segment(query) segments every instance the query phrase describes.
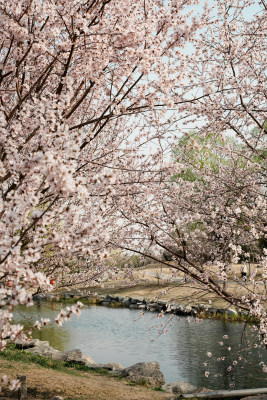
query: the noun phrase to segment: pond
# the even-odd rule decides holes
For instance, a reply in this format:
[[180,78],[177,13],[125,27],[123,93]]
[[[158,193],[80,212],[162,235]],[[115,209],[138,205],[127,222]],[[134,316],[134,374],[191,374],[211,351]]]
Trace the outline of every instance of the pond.
[[[83,355],[89,355],[98,363],[118,362],[126,367],[142,361],[158,361],[167,383],[184,380],[196,386],[202,386],[214,389],[228,389],[233,386],[237,389],[260,387],[265,387],[267,375],[263,372],[259,363],[263,361],[267,364],[267,351],[256,347],[251,350],[247,350],[242,347],[239,361],[237,353],[240,349],[240,344],[244,337],[244,323],[228,323],[221,321],[208,319],[197,322],[191,317],[189,323],[186,317],[179,318],[175,316],[168,322],[170,315],[166,314],[164,318],[158,319],[157,314],[147,312],[140,318],[139,310],[131,310],[127,308],[110,308],[94,305],[83,308],[81,316],[73,317],[60,328],[53,326],[45,327],[41,332],[34,332],[33,337],[43,340],[48,340],[51,346],[59,350],[70,350],[77,347],[82,350]],[[58,303],[43,303],[35,306],[14,311],[15,320],[27,324],[27,318],[32,318],[33,322],[41,317],[47,317],[54,318],[60,308]],[[159,324],[166,324],[167,331],[165,335],[157,335]],[[205,371],[209,371],[209,378],[205,377]],[[211,358],[206,354],[211,353]],[[223,345],[218,344],[223,341]]]

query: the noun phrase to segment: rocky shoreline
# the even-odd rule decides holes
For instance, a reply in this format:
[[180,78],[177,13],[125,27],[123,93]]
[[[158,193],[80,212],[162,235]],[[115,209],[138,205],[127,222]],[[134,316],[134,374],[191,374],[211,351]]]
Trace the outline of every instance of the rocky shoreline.
[[[83,356],[81,350],[77,349],[66,351],[59,351],[51,347],[48,342],[36,339],[25,342],[15,342],[17,348],[58,361],[62,362],[67,366],[74,364],[82,365],[94,370],[102,370],[107,371],[111,375],[125,378],[131,382],[138,384],[145,384],[157,389],[161,389],[168,393],[175,395],[171,400],[189,394],[212,393],[211,389],[200,387],[195,387],[187,382],[181,381],[166,384],[158,362],[143,362],[135,364],[127,368],[118,363],[112,363],[104,364],[96,363],[89,355]],[[187,316],[209,318],[223,318],[231,320],[243,320],[248,317],[248,314],[239,310],[221,308],[209,307],[203,304],[183,306],[183,305],[162,300],[158,301],[137,297],[110,295],[111,294],[103,295],[82,295],[73,291],[62,293],[35,294],[32,299],[37,302],[46,301],[55,301],[60,302],[73,303],[79,300],[88,305],[94,304],[109,307],[125,307],[132,309],[140,310],[140,312],[166,312],[181,316]]]
[[141,362],[125,368],[119,363],[98,364],[88,355],[82,355],[81,349],[75,349],[68,351],[59,351],[51,347],[48,341],[41,341],[37,339],[33,339],[26,342],[19,341],[15,341],[15,345],[17,349],[26,351],[36,355],[42,356],[46,358],[51,358],[52,360],[62,362],[67,366],[71,366],[74,364],[85,366],[95,371],[100,370],[108,371],[109,374],[118,377],[122,377],[136,384],[145,384],[154,388],[161,389],[168,393],[174,394],[177,396],[190,393],[202,393],[212,390],[201,387],[195,387],[184,381],[180,381],[167,384],[161,371],[159,363],[155,361],[151,362]]
[[[114,377],[123,378],[135,384],[147,385],[156,390],[161,390],[172,395],[168,400],[177,400],[183,398],[220,398],[222,399],[226,397],[250,400],[267,400],[267,388],[228,391],[226,390],[215,391],[204,387],[196,387],[184,381],[179,381],[168,384],[166,384],[158,362],[141,362],[125,368],[119,363],[98,364],[88,355],[84,356],[79,348],[68,351],[59,351],[51,347],[47,341],[41,341],[37,339],[32,340],[24,341],[17,340],[14,344],[16,348],[37,355],[47,358],[50,358],[54,361],[60,362],[67,367],[73,367],[74,364],[88,367],[88,369],[96,372],[105,371]],[[63,400],[62,397],[56,396],[51,400]],[[25,381],[27,376],[19,376]]]
[[82,296],[74,292],[66,292],[62,294],[54,294],[50,293],[46,294],[38,294],[33,296],[34,301],[42,301],[46,300],[51,301],[58,301],[79,300],[87,304],[94,304],[109,307],[125,307],[131,309],[136,309],[141,311],[158,312],[156,313],[165,312],[181,316],[191,316],[203,318],[215,318],[233,321],[242,321],[248,318],[248,314],[240,309],[238,311],[232,308],[222,308],[210,307],[204,304],[190,305],[184,305],[176,303],[172,303],[162,300],[155,301],[138,297],[121,296],[106,294],[108,295],[84,295]]

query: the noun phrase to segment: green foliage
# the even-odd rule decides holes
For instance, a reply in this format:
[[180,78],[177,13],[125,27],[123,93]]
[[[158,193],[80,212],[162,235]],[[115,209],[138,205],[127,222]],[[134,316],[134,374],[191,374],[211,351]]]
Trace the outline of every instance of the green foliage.
[[185,169],[180,173],[174,176],[171,180],[176,180],[180,178],[186,181],[197,181],[195,180],[203,181],[203,176],[206,170],[209,169],[214,173],[218,173],[220,165],[225,165],[229,162],[220,150],[222,148],[227,144],[234,143],[232,139],[227,136],[224,140],[220,137],[210,133],[205,136],[201,136],[191,131],[190,133],[181,137],[177,147],[174,152],[174,157],[179,163],[186,164]]
[[160,386],[158,387],[154,387],[153,390],[156,391],[165,392],[163,388]]

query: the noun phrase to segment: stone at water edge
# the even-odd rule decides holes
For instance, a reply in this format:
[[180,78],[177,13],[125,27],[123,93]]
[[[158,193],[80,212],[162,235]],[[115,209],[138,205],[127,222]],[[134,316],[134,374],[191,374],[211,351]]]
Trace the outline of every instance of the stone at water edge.
[[82,360],[82,354],[81,350],[78,349],[74,349],[69,351],[59,351],[53,348],[46,344],[47,342],[41,342],[41,344],[40,344],[35,347],[29,348],[25,350],[34,354],[41,355],[45,357],[49,357],[53,359],[51,360],[58,361],[62,361],[66,362],[82,364],[86,365],[86,360]]
[[85,361],[85,365],[89,364],[92,365],[90,364],[95,364],[95,362],[91,356],[89,355],[84,355],[86,356],[82,356],[81,359]]
[[192,385],[184,381],[178,381],[172,383],[163,385],[162,387],[167,393],[182,394],[194,393],[197,391],[197,387],[195,387]]
[[133,382],[139,383],[143,381],[152,386],[157,387],[161,386],[165,384],[164,376],[160,370],[160,366],[158,362],[154,361],[155,362],[144,362],[138,363],[125,369],[121,371],[122,376],[127,378]]
[[177,381],[172,383],[163,385],[162,387],[167,393],[171,393],[176,394],[179,396],[185,394],[195,393],[195,394],[199,393],[210,392],[213,390],[207,388],[201,387],[196,387],[184,381]]
[[110,364],[98,364],[94,363],[96,364],[87,364],[88,368],[89,366],[90,368],[95,370],[102,369],[109,371],[113,371],[113,366]]
[[27,340],[25,341],[17,339],[17,340],[14,341],[15,347],[21,350],[23,349],[23,350],[40,346],[41,345],[49,346],[49,342],[47,341],[41,341],[38,339]]
[[56,361],[60,361],[71,362],[75,363],[75,362],[79,363],[83,363],[79,361],[82,359],[82,354],[81,350],[77,349],[72,349],[74,350],[66,351],[60,351],[52,355],[52,359]]
[[54,355],[61,352],[58,351],[46,344],[42,343],[41,344],[35,347],[29,348],[24,351],[26,351],[37,355],[41,355],[45,357],[49,357],[53,358]]
[[113,370],[116,371],[121,371],[125,368],[119,363],[110,363],[108,364],[113,366]]

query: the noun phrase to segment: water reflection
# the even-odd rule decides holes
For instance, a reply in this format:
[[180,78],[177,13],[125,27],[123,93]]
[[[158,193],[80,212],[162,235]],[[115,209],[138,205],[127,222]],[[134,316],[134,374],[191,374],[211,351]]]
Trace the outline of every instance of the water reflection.
[[[114,309],[98,306],[91,306],[84,309],[80,317],[73,317],[60,328],[48,326],[44,330],[34,333],[34,337],[43,340],[48,340],[52,346],[59,350],[69,350],[75,348],[80,348],[84,355],[88,354],[100,363],[119,362],[126,367],[137,362],[155,360],[159,362],[167,382],[184,380],[194,385],[218,389],[229,388],[230,384],[234,383],[236,388],[243,388],[262,387],[266,386],[266,376],[258,365],[261,360],[267,363],[266,349],[261,351],[262,359],[258,358],[258,350],[254,348],[250,355],[245,353],[247,364],[239,361],[236,367],[232,364],[236,360],[243,328],[243,324],[209,320],[204,320],[199,323],[189,322],[184,317],[178,321],[174,317],[168,325],[168,331],[166,335],[157,337],[157,326],[164,321],[157,319],[155,314],[147,313],[140,320],[138,310],[120,309]],[[54,310],[43,304],[41,309],[37,306],[21,311],[15,315],[20,321],[26,318],[33,317],[34,321],[42,316],[52,318],[58,313],[59,305],[54,306]],[[216,358],[226,357],[224,361],[216,362]],[[211,373],[208,379],[204,376],[207,370]],[[212,352],[212,358],[207,357],[207,352]],[[233,371],[227,371],[228,366],[232,366]],[[225,335],[229,336],[229,339],[221,339]],[[224,342],[223,346],[218,345],[220,341]],[[208,360],[209,366],[203,365]],[[164,322],[167,322],[167,315]]]
[[[65,304],[50,302],[52,303],[40,303],[36,302],[33,306],[28,308],[22,307],[16,307],[13,312],[15,321],[23,324],[26,328],[30,328],[34,324],[36,320],[41,320],[41,318],[49,318],[52,320],[54,319],[64,305]],[[58,350],[63,351],[68,346],[72,347],[71,342],[71,335],[69,327],[65,324],[59,329],[57,325],[52,324],[45,327],[39,331],[37,330],[33,331],[33,338],[49,342],[51,346]]]

